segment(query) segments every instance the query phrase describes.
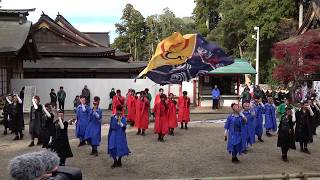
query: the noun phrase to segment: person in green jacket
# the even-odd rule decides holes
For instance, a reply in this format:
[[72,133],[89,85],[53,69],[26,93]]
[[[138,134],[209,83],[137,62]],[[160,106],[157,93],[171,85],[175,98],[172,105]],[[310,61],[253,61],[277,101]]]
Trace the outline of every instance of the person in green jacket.
[[283,117],[285,116],[286,111],[286,107],[291,107],[289,108],[294,109],[293,105],[291,104],[290,103],[290,99],[286,99],[285,98],[284,103],[282,103],[278,106],[277,111],[279,114],[280,120],[284,118]]
[[60,86],[60,89],[57,94],[58,98],[59,108],[60,110],[64,110],[65,99],[66,97],[66,93],[63,88],[63,86]]
[[[150,93],[149,94],[149,89],[147,88],[145,88],[146,97],[149,101],[151,104],[152,97]],[[150,117],[152,113],[151,112],[151,106],[149,106],[149,117]]]
[[250,101],[251,99],[250,90],[248,86],[247,85],[241,95],[241,98],[242,102]]

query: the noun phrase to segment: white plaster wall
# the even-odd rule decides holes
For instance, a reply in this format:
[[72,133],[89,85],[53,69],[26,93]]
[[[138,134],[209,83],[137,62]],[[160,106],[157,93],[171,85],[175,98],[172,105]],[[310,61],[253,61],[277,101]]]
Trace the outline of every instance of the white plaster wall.
[[[151,104],[153,104],[154,98],[159,88],[164,88],[164,93],[168,94],[168,85],[162,87],[159,85],[148,79],[138,79],[135,83],[133,79],[11,79],[11,92],[19,93],[23,86],[35,86],[37,94],[40,97],[42,105],[43,104],[50,101],[49,95],[51,88],[54,88],[56,92],[58,91],[60,86],[63,86],[66,93],[65,110],[73,110],[73,101],[76,95],[80,95],[84,85],[87,85],[91,93],[91,103],[94,96],[98,96],[101,98],[100,107],[104,109],[108,107],[110,101],[109,98],[109,93],[111,88],[120,89],[124,97],[129,88],[133,88],[137,91],[145,90],[143,89],[148,88],[152,96],[152,100]],[[188,91],[188,94],[193,102],[193,87],[192,82],[184,82],[182,89]],[[177,84],[172,86],[178,86]],[[174,95],[179,95],[178,93]]]

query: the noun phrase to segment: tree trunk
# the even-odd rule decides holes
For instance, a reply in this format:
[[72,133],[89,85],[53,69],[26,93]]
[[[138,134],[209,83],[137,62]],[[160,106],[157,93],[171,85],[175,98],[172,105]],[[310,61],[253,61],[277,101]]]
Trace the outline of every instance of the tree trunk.
[[135,37],[135,43],[134,41],[135,45],[135,59],[133,60],[137,61],[137,41]]
[[299,3],[299,29],[302,25],[303,21],[303,1],[301,0]]

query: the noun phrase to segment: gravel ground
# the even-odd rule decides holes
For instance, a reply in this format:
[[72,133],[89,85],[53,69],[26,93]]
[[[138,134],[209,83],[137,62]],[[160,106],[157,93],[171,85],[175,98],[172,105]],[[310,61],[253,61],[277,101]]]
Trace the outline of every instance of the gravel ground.
[[[314,138],[314,143],[310,145],[311,155],[304,154],[297,151],[289,151],[289,163],[282,163],[280,149],[276,147],[276,136],[268,138],[264,137],[265,143],[257,143],[249,150],[248,154],[239,157],[241,162],[238,164],[231,164],[231,157],[226,151],[226,144],[223,137],[223,123],[216,121],[197,121],[200,120],[208,120],[225,118],[227,115],[192,115],[193,122],[189,126],[189,130],[177,129],[174,137],[170,136],[166,138],[164,143],[157,142],[157,136],[152,133],[153,124],[150,124],[150,128],[145,137],[135,135],[136,130],[132,128],[128,128],[127,135],[129,147],[132,152],[130,156],[123,158],[123,168],[110,169],[110,165],[114,162],[106,153],[106,141],[108,129],[108,125],[103,125],[103,132],[102,143],[99,149],[100,153],[98,157],[89,156],[91,146],[77,147],[78,141],[74,136],[74,126],[70,126],[69,133],[69,137],[74,157],[67,160],[67,165],[81,168],[84,178],[89,180],[106,179],[157,179],[190,178],[225,176],[251,175],[288,173],[307,172],[320,172],[320,140],[319,136]],[[25,140],[12,142],[13,135],[4,136],[0,134],[0,179],[8,179],[7,171],[8,161],[17,155],[33,151],[41,150],[40,147],[27,148],[30,138],[26,132],[26,136]],[[0,131],[4,129],[1,126]]]

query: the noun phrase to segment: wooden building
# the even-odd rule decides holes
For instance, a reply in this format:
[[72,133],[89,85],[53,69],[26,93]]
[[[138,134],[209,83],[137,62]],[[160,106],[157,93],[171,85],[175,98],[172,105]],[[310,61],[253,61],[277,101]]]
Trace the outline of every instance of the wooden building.
[[31,61],[24,62],[24,77],[27,78],[131,78],[136,77],[141,70],[146,66],[146,62],[135,63],[133,62],[129,62],[130,54],[119,52],[110,47],[109,37],[108,33],[84,33],[79,31],[60,14],[53,21],[50,17],[43,13],[38,21],[32,27],[32,33],[40,55],[41,57],[37,62]]
[[30,32],[32,26],[31,22],[27,20],[27,15],[28,17],[30,11],[34,11],[36,9],[22,9],[18,10],[8,9],[0,9],[0,96],[5,95],[9,93],[10,83],[11,78],[23,78],[23,62],[27,61],[32,62],[40,58],[32,35]]

